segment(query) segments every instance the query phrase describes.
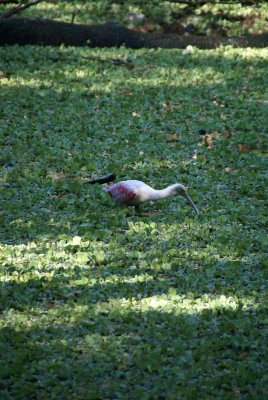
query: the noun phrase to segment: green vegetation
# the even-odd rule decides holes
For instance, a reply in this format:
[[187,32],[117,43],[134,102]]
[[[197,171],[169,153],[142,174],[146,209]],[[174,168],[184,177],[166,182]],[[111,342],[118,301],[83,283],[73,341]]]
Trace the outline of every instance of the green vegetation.
[[[267,260],[266,158],[268,50],[220,48],[215,51],[202,51],[190,47],[185,50],[151,50],[52,48],[12,46],[0,48],[0,110],[1,114],[0,135],[1,246],[0,287],[1,326],[0,335],[0,396],[2,400],[27,399],[143,399],[264,399],[268,397],[267,354],[268,265]],[[203,213],[197,217],[181,197],[144,205],[144,210],[153,212],[150,216],[141,218],[115,204],[99,185],[89,186],[81,185],[81,178],[98,176],[115,171],[120,179],[137,178],[158,188],[179,181],[189,186],[189,193]],[[206,136],[199,135],[200,128],[208,131]]]
[[[256,5],[243,5],[239,3],[229,4],[224,3],[214,4],[209,2],[201,7],[198,7],[191,12],[182,17],[182,11],[187,5],[166,1],[153,0],[149,1],[139,0],[118,1],[114,0],[96,0],[92,1],[84,0],[64,0],[57,1],[53,0],[40,3],[24,11],[20,16],[29,17],[49,18],[67,22],[71,22],[74,18],[75,23],[82,23],[86,24],[103,23],[109,21],[116,22],[132,28],[157,31],[155,32],[161,32],[164,24],[194,24],[196,34],[209,34],[226,32],[229,36],[251,33],[255,34],[267,31],[268,27],[267,21],[268,11],[268,5],[267,1],[256,1]],[[0,10],[9,9],[11,5],[5,6],[1,5]]]

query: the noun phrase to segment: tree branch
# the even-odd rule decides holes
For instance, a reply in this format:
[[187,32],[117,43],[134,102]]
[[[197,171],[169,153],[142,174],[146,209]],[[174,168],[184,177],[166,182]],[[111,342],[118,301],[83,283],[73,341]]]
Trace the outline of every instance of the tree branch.
[[28,8],[41,2],[46,1],[44,0],[33,0],[29,1],[25,0],[27,1],[23,1],[17,6],[12,8],[6,12],[1,15],[1,18],[8,18],[23,11]]

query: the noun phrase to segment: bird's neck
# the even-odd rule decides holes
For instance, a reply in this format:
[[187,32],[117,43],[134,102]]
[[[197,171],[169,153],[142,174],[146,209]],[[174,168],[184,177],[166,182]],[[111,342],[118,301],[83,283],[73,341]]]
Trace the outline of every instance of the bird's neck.
[[173,195],[175,195],[174,186],[176,185],[171,185],[164,189],[160,190],[156,190],[154,189],[152,193],[152,197],[151,200],[155,200],[162,199],[169,197]]

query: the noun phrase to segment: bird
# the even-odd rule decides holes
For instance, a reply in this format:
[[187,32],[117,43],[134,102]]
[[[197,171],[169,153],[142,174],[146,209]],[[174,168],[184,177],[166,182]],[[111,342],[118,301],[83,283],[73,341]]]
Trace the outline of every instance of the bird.
[[150,201],[155,201],[161,199],[167,198],[172,196],[183,195],[193,208],[196,214],[200,214],[200,212],[196,206],[188,193],[187,189],[184,185],[180,183],[176,183],[165,188],[161,190],[154,189],[148,185],[141,181],[137,180],[125,180],[112,184],[108,185],[105,189],[108,194],[116,201],[121,204],[125,206],[134,206],[137,213],[139,213],[141,204]]

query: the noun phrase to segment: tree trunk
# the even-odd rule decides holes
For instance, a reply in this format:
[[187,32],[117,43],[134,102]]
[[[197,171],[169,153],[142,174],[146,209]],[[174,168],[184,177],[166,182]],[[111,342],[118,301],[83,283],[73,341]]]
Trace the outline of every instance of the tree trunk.
[[28,44],[35,45],[48,45],[57,46],[63,44],[67,46],[112,47],[117,47],[124,45],[129,48],[140,48],[144,47],[151,48],[184,48],[190,45],[205,49],[210,49],[215,48],[222,44],[225,45],[232,45],[236,47],[264,47],[268,46],[268,33],[260,35],[247,35],[239,37],[225,38],[221,38],[197,36],[161,35],[137,32],[118,25],[114,23],[108,23],[101,25],[85,25],[65,23],[56,21],[39,19],[5,18],[0,19],[0,45],[10,45],[15,44],[24,45]]

